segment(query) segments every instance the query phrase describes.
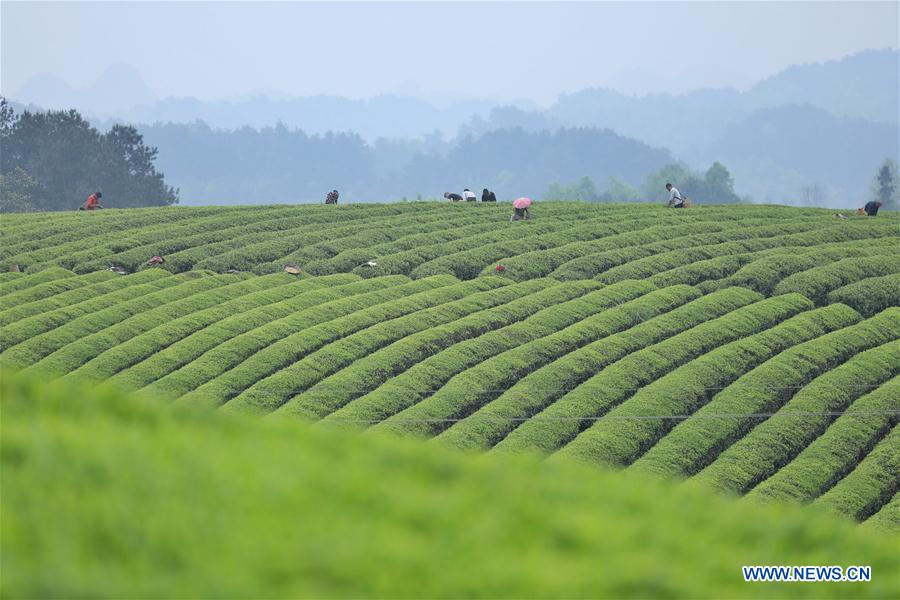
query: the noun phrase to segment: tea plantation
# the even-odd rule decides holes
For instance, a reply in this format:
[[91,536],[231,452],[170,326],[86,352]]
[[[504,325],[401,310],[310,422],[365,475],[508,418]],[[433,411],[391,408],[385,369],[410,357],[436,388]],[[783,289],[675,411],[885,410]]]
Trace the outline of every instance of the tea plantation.
[[[578,462],[667,478],[689,478],[707,488],[746,496],[748,503],[796,502],[888,530],[900,528],[900,220],[895,213],[837,219],[832,211],[769,206],[714,206],[675,211],[654,206],[537,203],[533,221],[510,223],[508,205],[406,203],[381,205],[172,208],[5,216],[0,223],[0,266],[4,272],[0,277],[0,368],[73,385],[105,381],[186,407],[218,407],[222,412],[299,418],[325,428],[424,438],[427,446],[479,451],[491,455],[534,454],[554,464]],[[298,264],[301,276],[283,273],[285,263]],[[167,259],[157,268],[144,264],[155,254]]]
[[[857,527],[796,506],[733,502],[695,486],[649,481],[644,477],[605,473],[573,464],[540,464],[531,459],[508,457],[484,461],[409,440],[378,439],[322,429],[296,420],[254,420],[180,407],[159,406],[111,390],[42,382],[23,376],[6,376],[1,380],[3,483],[0,595],[10,598],[55,597],[161,598],[436,597],[890,598],[895,595],[899,573],[896,540],[867,525]],[[801,583],[744,583],[741,565],[870,565],[871,582]]]

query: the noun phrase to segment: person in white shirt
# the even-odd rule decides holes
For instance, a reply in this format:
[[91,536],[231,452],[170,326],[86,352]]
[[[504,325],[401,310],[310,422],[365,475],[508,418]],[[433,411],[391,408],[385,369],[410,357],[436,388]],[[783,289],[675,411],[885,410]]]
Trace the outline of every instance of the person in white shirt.
[[473,202],[477,200],[476,194],[469,189],[467,187],[463,192],[463,199],[467,202]]
[[678,189],[674,187],[671,183],[666,183],[666,190],[670,192],[670,196],[669,201],[667,206],[673,208],[684,208],[684,200],[681,194]]

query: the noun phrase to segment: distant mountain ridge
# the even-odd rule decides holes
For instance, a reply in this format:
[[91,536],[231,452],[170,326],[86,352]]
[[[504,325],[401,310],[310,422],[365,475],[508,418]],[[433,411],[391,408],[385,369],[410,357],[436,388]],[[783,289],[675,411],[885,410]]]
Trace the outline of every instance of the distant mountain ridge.
[[744,93],[731,88],[698,90],[682,95],[662,94],[631,96],[609,89],[590,88],[571,94],[564,94],[546,111],[547,115],[570,125],[609,127],[623,134],[694,157],[706,146],[721,136],[725,129],[737,124],[758,110],[789,104],[805,104],[821,108],[839,117],[859,118],[895,125],[900,125],[900,50],[869,50],[835,61],[794,66],[759,83]]
[[778,189],[794,189],[799,193],[804,187],[821,187],[822,199],[835,206],[861,206],[867,200],[868,186],[878,165],[887,157],[900,158],[900,128],[896,125],[838,116],[820,108],[807,105],[785,105],[756,111],[742,122],[730,128],[707,151],[707,156],[713,156],[730,166],[743,191],[760,201],[779,201],[783,199],[773,192]]
[[793,66],[755,85],[747,94],[757,107],[780,104],[809,103],[821,107],[838,116],[857,117],[881,123],[900,124],[900,86],[897,81],[900,76],[900,50],[869,50],[846,57],[842,60]]
[[41,73],[30,78],[11,98],[21,103],[38,105],[48,109],[59,109],[76,108],[88,114],[101,114],[120,113],[138,105],[149,105],[158,101],[157,95],[145,82],[137,71],[126,63],[112,63],[91,85],[81,86],[73,86],[61,79],[48,73]]
[[[764,80],[744,93],[731,88],[703,89],[677,95],[661,93],[637,96],[603,88],[589,88],[561,96],[542,114],[561,125],[609,128],[655,145],[663,145],[677,152],[689,154],[717,139],[723,129],[737,123],[757,110],[785,104],[809,104],[842,116],[900,125],[900,85],[896,85],[900,68],[900,50],[868,50],[834,61],[793,66]],[[264,127],[280,122],[314,134],[329,131],[353,131],[370,140],[379,137],[418,137],[437,130],[451,136],[474,115],[486,117],[492,108],[508,104],[487,98],[456,100],[440,108],[424,98],[391,93],[360,100],[328,95],[301,97],[275,97],[261,94],[211,101],[171,97],[159,99],[133,67],[120,63],[113,64],[91,85],[79,89],[49,74],[39,74],[30,80],[10,99],[47,108],[76,108],[95,119],[116,119],[136,123],[203,121],[217,128]],[[516,107],[534,108],[517,102]]]
[[[703,171],[716,160],[725,163],[735,176],[737,190],[760,201],[796,203],[803,188],[821,188],[822,202],[836,207],[858,202],[868,194],[868,182],[884,157],[900,160],[900,50],[868,50],[839,60],[793,66],[764,80],[743,93],[733,88],[696,90],[685,94],[627,95],[611,89],[590,88],[562,96],[546,110],[526,104],[500,105],[489,99],[457,100],[438,107],[422,96],[384,95],[360,100],[326,95],[299,98],[258,95],[208,102],[190,98],[157,99],[132,68],[116,65],[88,88],[77,90],[50,76],[37,76],[16,100],[46,107],[80,107],[83,101],[101,98],[107,107],[122,106],[132,97],[150,101],[101,114],[81,109],[102,129],[115,119],[136,124],[160,150],[160,160],[176,185],[186,190],[203,190],[202,198],[220,190],[212,179],[231,180],[231,174],[188,168],[197,161],[184,162],[184,148],[194,146],[196,136],[209,137],[201,128],[237,130],[248,127],[261,131],[276,124],[313,135],[345,131],[359,136],[359,159],[383,176],[389,171],[419,181],[420,170],[431,172],[434,181],[471,181],[481,178],[500,188],[524,186],[536,194],[547,180],[563,182],[587,175],[604,178],[618,174],[605,150],[583,155],[587,148],[572,135],[540,136],[574,128],[612,131],[620,137],[605,139],[601,147],[615,147],[629,138]],[[543,154],[549,169],[536,162],[520,172],[509,147],[496,157],[488,152],[508,132],[517,128],[531,135],[528,142],[542,144],[527,151],[538,157],[547,145],[576,159],[562,160]],[[255,197],[268,187],[265,174],[245,171],[240,182],[226,189],[248,188],[241,198]],[[628,148],[646,158],[646,164],[627,167],[618,178],[628,181],[658,167],[662,154]],[[392,178],[392,190],[424,191],[432,187],[423,180],[412,187]],[[163,135],[160,123],[200,124],[200,130],[178,127]],[[41,93],[54,98],[71,98],[71,102],[56,106],[39,102]],[[336,174],[342,171],[341,160],[325,169]],[[483,165],[500,161],[492,172],[482,172]],[[443,160],[452,153],[455,167]],[[437,173],[439,166],[455,173]]]

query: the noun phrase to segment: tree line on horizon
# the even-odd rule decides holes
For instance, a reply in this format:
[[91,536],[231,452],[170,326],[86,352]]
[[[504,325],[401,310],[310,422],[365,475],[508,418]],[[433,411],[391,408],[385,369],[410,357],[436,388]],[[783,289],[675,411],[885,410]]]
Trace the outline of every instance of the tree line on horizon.
[[166,206],[178,202],[178,190],[166,184],[163,174],[153,165],[158,153],[157,149],[144,144],[142,135],[133,126],[115,125],[104,133],[99,132],[75,110],[38,112],[24,111],[18,115],[9,105],[4,97],[0,100],[0,212],[56,211],[77,209],[94,191],[102,191],[106,197],[113,198],[115,207]]
[[[701,174],[676,161],[669,152],[604,129],[589,127],[561,127],[553,131],[515,127],[464,135],[450,145],[438,133],[416,140],[378,139],[369,144],[355,133],[308,134],[281,124],[267,128],[214,129],[203,123],[142,126],[115,124],[102,134],[76,111],[15,111],[0,98],[0,211],[75,210],[91,192],[102,190],[107,207],[167,206],[179,202],[179,195],[191,204],[319,203],[329,189],[340,189],[342,201],[372,202],[440,197],[444,191],[490,188],[503,200],[525,195],[535,198],[580,200],[590,202],[666,201],[665,182],[670,182],[699,203],[735,203],[752,201],[735,191],[734,176],[720,161]],[[884,197],[888,208],[896,207],[896,163],[888,159],[877,176],[886,184],[873,183],[872,197]],[[815,193],[800,197],[798,204],[817,205]],[[178,190],[167,182],[177,182]]]

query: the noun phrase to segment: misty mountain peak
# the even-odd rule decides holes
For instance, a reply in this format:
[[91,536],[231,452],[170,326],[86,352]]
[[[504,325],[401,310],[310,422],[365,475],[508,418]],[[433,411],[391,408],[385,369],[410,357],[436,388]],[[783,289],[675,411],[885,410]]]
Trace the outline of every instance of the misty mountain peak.
[[136,69],[127,63],[117,62],[107,67],[91,85],[72,85],[51,73],[39,73],[27,80],[13,97],[17,102],[30,103],[47,108],[61,109],[76,108],[89,114],[108,113],[127,110],[138,106],[151,104],[157,101],[157,96],[145,82]]
[[75,95],[75,90],[64,80],[50,73],[43,72],[34,75],[26,81],[12,97],[23,103],[31,103],[48,108],[70,108]]
[[121,110],[152,103],[157,100],[156,94],[148,86],[137,71],[130,65],[119,61],[110,65],[98,78],[89,89],[89,93],[95,101],[95,109],[100,111]]

